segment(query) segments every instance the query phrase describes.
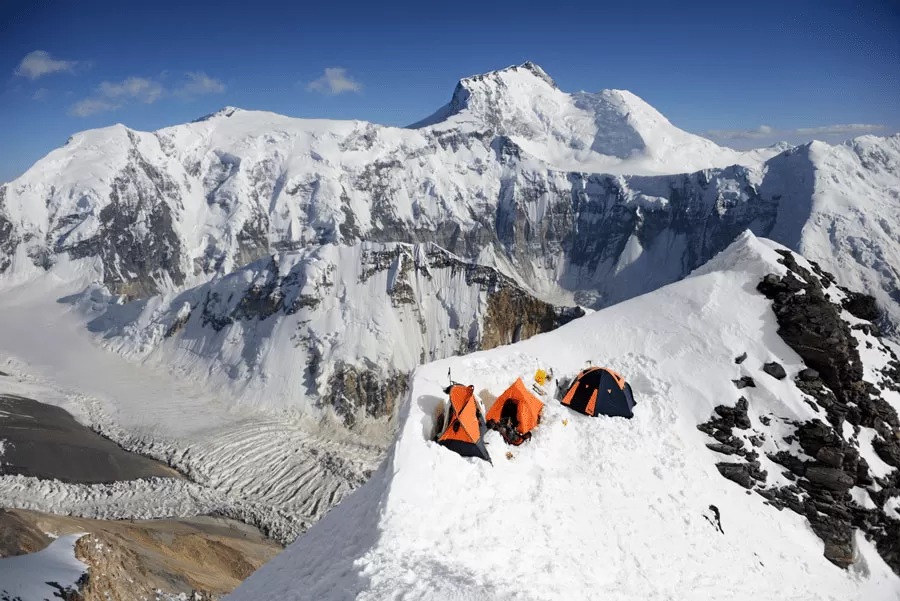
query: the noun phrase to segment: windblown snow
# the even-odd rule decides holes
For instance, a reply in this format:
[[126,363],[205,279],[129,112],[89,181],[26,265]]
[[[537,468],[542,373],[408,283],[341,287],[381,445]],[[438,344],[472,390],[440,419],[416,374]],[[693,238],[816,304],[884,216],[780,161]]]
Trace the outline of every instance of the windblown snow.
[[[868,541],[857,534],[858,563],[845,572],[822,558],[822,543],[799,515],[778,511],[719,474],[698,425],[721,403],[732,404],[744,393],[755,427],[763,416],[776,423],[810,419],[816,414],[789,379],[779,381],[761,372],[762,363],[777,359],[792,376],[804,367],[801,359],[780,339],[770,303],[754,289],[765,273],[783,273],[774,244],[746,234],[711,264],[687,279],[591,315],[555,331],[509,346],[425,365],[416,371],[407,402],[402,407],[397,438],[384,464],[370,480],[273,561],[261,568],[229,597],[232,601],[278,599],[366,600],[397,599],[764,599],[897,600],[900,582]],[[613,368],[629,379],[638,403],[633,420],[585,417],[551,399],[531,440],[521,447],[508,447],[494,431],[486,438],[493,463],[461,457],[429,440],[435,406],[442,397],[449,367],[455,381],[473,384],[483,397],[496,396],[518,377],[530,378],[537,368],[551,368],[557,376],[574,374],[590,362]],[[755,377],[758,387],[738,392],[731,381],[744,375]],[[766,439],[764,451],[789,447],[775,432]],[[766,462],[770,485],[783,479],[777,465]],[[713,524],[712,504],[720,511],[722,533]],[[738,366],[733,358],[745,351],[748,358]]]

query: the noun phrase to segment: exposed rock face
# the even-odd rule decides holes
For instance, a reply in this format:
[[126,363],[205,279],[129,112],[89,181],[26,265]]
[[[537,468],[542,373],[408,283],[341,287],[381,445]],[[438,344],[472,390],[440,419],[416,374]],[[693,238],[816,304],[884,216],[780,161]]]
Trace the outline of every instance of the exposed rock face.
[[519,288],[506,287],[489,294],[487,311],[485,316],[484,333],[481,346],[486,349],[527,339],[537,334],[550,331],[584,314],[579,308],[558,308],[532,297]]
[[409,374],[377,368],[365,369],[343,363],[339,363],[335,368],[325,392],[321,397],[321,403],[334,408],[348,426],[355,426],[359,407],[364,409],[365,416],[378,418],[392,415],[398,401],[407,390],[407,382]]
[[752,427],[748,412],[749,405],[746,398],[741,397],[733,407],[722,405],[716,407],[714,416],[707,422],[697,425],[698,429],[715,439],[718,444],[706,444],[709,449],[719,454],[736,456],[739,462],[722,462],[716,463],[716,467],[723,476],[748,489],[752,488],[757,481],[765,482],[767,474],[758,461],[759,454],[751,448],[747,448],[744,441],[733,435],[733,428],[746,430]]
[[14,512],[0,509],[0,557],[7,557],[37,552],[49,545],[52,539],[36,526],[23,519]]
[[845,492],[854,486],[856,479],[855,477],[837,468],[813,465],[806,470],[806,478],[813,484],[826,489],[839,492]]
[[875,298],[869,295],[858,293],[844,289],[846,295],[845,299],[841,302],[842,307],[854,316],[858,318],[872,322],[877,322],[881,317],[881,312],[878,307]]
[[[88,532],[75,544],[75,556],[90,567],[77,589],[59,593],[61,598],[77,601],[121,601],[169,599],[182,595],[192,601],[215,601],[230,592],[262,564],[276,555],[282,549],[261,536],[253,528],[219,519],[199,518],[194,520],[108,521],[69,517],[21,510],[0,513],[0,540],[10,540],[11,536],[26,545],[25,538],[17,533],[29,530],[46,531],[61,534]],[[21,553],[42,550],[51,540],[44,535],[45,540],[39,547],[20,547]]]
[[808,382],[812,382],[816,381],[820,379],[819,372],[811,368],[805,368],[798,373],[798,377],[801,381]]
[[[812,264],[815,273],[801,266],[790,252],[782,251],[782,262],[788,271],[785,276],[767,275],[757,288],[772,301],[781,336],[810,366],[799,373],[795,383],[826,415],[827,423],[818,419],[796,424],[793,435],[810,461],[786,451],[770,454],[769,459],[785,467],[798,484],[779,488],[766,488],[764,483],[755,489],[775,507],[786,507],[806,517],[814,531],[824,542],[824,556],[840,567],[847,567],[856,560],[852,533],[857,527],[871,540],[887,563],[900,575],[900,521],[890,516],[883,508],[888,499],[900,495],[900,489],[893,485],[900,479],[900,471],[896,470],[886,478],[874,478],[859,451],[858,435],[864,427],[874,430],[872,448],[888,465],[900,466],[900,446],[897,441],[899,421],[896,412],[881,396],[879,388],[863,380],[863,366],[850,325],[841,316],[842,308],[861,319],[878,319],[878,312],[871,298],[845,291],[844,299],[838,304],[832,300],[834,277]],[[740,468],[730,467],[722,474],[748,488],[754,485],[748,464]],[[877,505],[876,509],[866,509],[855,502],[848,491],[855,486],[860,486]],[[846,421],[856,433],[847,441],[842,435]],[[701,429],[715,435],[721,433],[701,424]],[[874,338],[876,330],[866,332]]]
[[[559,308],[535,298],[511,279],[495,269],[464,260],[434,245],[366,244],[349,247],[330,246],[312,251],[281,252],[228,276],[175,296],[166,305],[149,307],[146,314],[136,313],[113,303],[91,325],[92,330],[105,332],[120,345],[122,335],[134,340],[134,346],[118,350],[144,357],[157,345],[183,345],[189,349],[186,364],[204,378],[219,368],[228,381],[246,379],[259,388],[242,390],[242,397],[280,398],[288,405],[333,410],[346,426],[357,426],[361,419],[389,418],[406,389],[408,372],[422,362],[514,342],[553,329],[584,314],[580,308]],[[291,342],[289,350],[271,351],[267,343],[276,332],[287,332]],[[278,373],[278,379],[266,380],[265,373]],[[223,357],[233,357],[230,363],[219,365]],[[198,367],[197,356],[209,359]]]
[[[137,149],[134,137],[130,136],[133,145],[127,164],[110,186],[109,201],[99,212],[97,232],[92,236],[72,244],[67,244],[67,237],[61,236],[56,244],[55,253],[67,252],[74,258],[99,257],[104,267],[104,281],[116,292],[132,298],[146,297],[172,285],[179,286],[185,282],[183,242],[175,230],[173,212],[181,208],[181,190],[166,172],[147,161]],[[75,229],[81,221],[74,215],[59,225]]]
[[[767,486],[765,471],[760,471],[757,453],[747,446],[766,440],[766,433],[753,430],[746,398],[742,397],[734,407],[718,406],[710,420],[697,427],[717,441],[706,446],[718,454],[730,455],[732,462],[715,464],[724,477],[763,496],[767,503],[778,509],[787,508],[805,517],[824,544],[824,557],[844,569],[855,562],[854,529],[860,529],[890,566],[900,575],[900,521],[891,516],[884,506],[889,499],[900,496],[900,469],[882,478],[873,475],[859,449],[862,430],[871,429],[872,450],[887,464],[896,467],[900,461],[897,414],[881,396],[879,387],[863,380],[864,371],[853,330],[865,332],[868,346],[878,345],[884,356],[893,358],[893,351],[877,339],[877,328],[852,327],[841,317],[842,309],[858,317],[878,318],[871,299],[836,288],[833,276],[811,262],[812,270],[802,267],[791,252],[781,252],[786,275],[767,274],[757,288],[771,300],[779,326],[779,334],[810,367],[800,370],[794,383],[807,398],[807,403],[825,418],[788,422],[776,417],[792,430],[783,442],[799,445],[801,452],[782,450],[767,453],[767,458],[785,469],[782,475],[796,483],[786,486]],[[876,507],[866,508],[855,501],[849,490],[859,486]],[[765,372],[780,379],[786,376],[783,367],[774,362],[762,366]],[[885,390],[894,379],[891,361],[879,373]],[[773,427],[773,417],[758,416],[763,428]],[[733,427],[754,434],[736,437]],[[841,435],[849,428],[854,433],[848,439]]]
[[0,186],[0,274],[6,271],[9,267],[16,249],[21,241],[16,234],[13,223],[5,216],[5,199],[7,191],[6,186]]
[[[735,482],[743,487],[748,489],[752,488],[755,479],[751,472],[754,468],[750,464],[736,463],[717,463],[716,467],[724,477]],[[755,468],[759,470],[759,465],[757,461]]]

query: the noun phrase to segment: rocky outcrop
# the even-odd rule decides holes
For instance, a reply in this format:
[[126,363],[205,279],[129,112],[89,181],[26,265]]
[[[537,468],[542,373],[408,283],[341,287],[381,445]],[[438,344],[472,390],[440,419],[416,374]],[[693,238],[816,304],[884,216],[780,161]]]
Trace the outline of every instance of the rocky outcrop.
[[280,552],[281,547],[265,539],[251,527],[217,518],[199,518],[176,521],[162,520],[106,521],[64,516],[23,510],[0,511],[0,540],[19,540],[24,546],[19,547],[19,553],[38,551],[50,543],[49,537],[38,547],[28,546],[23,534],[32,530],[62,534],[87,532],[75,545],[75,556],[88,566],[88,571],[77,586],[58,593],[61,598],[76,601],[128,601],[143,599],[158,601],[179,598],[195,601],[213,601],[221,598],[231,591],[261,565]]
[[753,378],[749,376],[743,376],[737,380],[733,380],[734,385],[739,389],[748,388],[753,388],[756,386]]
[[[779,335],[811,366],[798,376],[798,387],[810,394],[825,411],[829,424],[816,420],[798,425],[797,436],[804,453],[816,460],[805,471],[807,500],[803,507],[813,528],[826,543],[825,555],[836,564],[846,566],[853,561],[852,530],[855,526],[875,540],[878,550],[899,574],[900,564],[895,560],[900,541],[885,534],[896,529],[897,520],[877,511],[863,511],[846,493],[853,486],[873,483],[866,464],[855,447],[844,440],[839,433],[846,419],[858,432],[861,427],[872,428],[880,435],[894,433],[900,425],[896,412],[881,398],[878,388],[863,380],[863,367],[850,326],[840,317],[842,308],[861,319],[877,319],[879,315],[873,298],[849,292],[839,306],[824,291],[835,279],[819,269],[818,277],[799,265],[791,253],[782,250],[783,262],[789,273],[781,278],[769,274],[758,288],[771,300],[779,326]],[[895,446],[889,439],[877,438],[873,446],[880,457]]]
[[[783,475],[796,483],[788,486],[767,486],[765,475],[755,477],[755,457],[746,451],[744,441],[733,436],[731,427],[751,428],[747,402],[743,397],[734,408],[717,407],[713,418],[697,427],[717,441],[707,445],[714,452],[732,456],[737,462],[715,464],[723,476],[763,496],[767,503],[779,509],[787,508],[805,517],[824,544],[824,556],[839,567],[847,567],[856,561],[853,533],[857,528],[871,541],[891,568],[900,575],[900,522],[883,509],[889,499],[900,496],[900,469],[883,478],[874,477],[859,449],[859,435],[864,428],[872,430],[872,449],[887,465],[900,468],[900,426],[896,412],[882,397],[879,388],[863,379],[864,370],[853,328],[875,337],[878,330],[853,327],[842,318],[843,309],[860,319],[880,318],[873,298],[834,287],[834,277],[812,262],[810,270],[800,265],[792,252],[780,251],[786,275],[769,274],[759,283],[758,290],[770,299],[779,327],[778,334],[808,365],[797,374],[794,384],[808,397],[810,406],[824,418],[788,424],[794,429],[784,442],[799,444],[800,453],[783,450],[767,454],[768,459],[786,469]],[[859,486],[875,505],[875,509],[861,506],[848,491]],[[771,362],[762,369],[777,379],[787,377],[784,368]],[[880,371],[884,382],[893,381],[892,363]],[[842,436],[848,424],[854,433],[850,440]],[[763,427],[771,426],[771,418],[758,420]],[[875,339],[887,356],[893,352]],[[754,437],[766,434],[754,431]]]
[[[66,235],[60,237],[54,250],[58,253],[67,252],[73,259],[95,257],[102,261],[105,282],[114,291],[131,299],[147,297],[168,286],[179,286],[185,282],[185,255],[181,240],[174,225],[173,207],[181,207],[180,189],[163,170],[147,161],[134,146],[131,151],[129,162],[112,184],[108,203],[99,211],[97,233],[90,237],[69,245]],[[73,230],[80,222],[73,217],[68,227]]]
[[881,317],[881,312],[874,297],[845,289],[841,289],[845,292],[845,297],[841,304],[844,309],[857,318],[872,322],[877,322]]
[[16,249],[20,242],[20,240],[16,233],[13,223],[5,216],[5,199],[7,192],[7,185],[4,184],[0,186],[0,274],[6,271],[11,264]]
[[334,409],[347,426],[354,427],[360,415],[372,418],[378,418],[392,415],[399,401],[406,392],[409,374],[381,367],[363,368],[341,362],[335,366],[324,392],[320,395],[320,404]]
[[776,362],[770,362],[763,365],[763,371],[774,378],[780,380],[786,378],[787,375],[782,365]]
[[548,332],[585,314],[579,307],[556,307],[533,297],[518,288],[507,287],[488,294],[488,305],[484,320],[484,333],[481,340],[481,349],[487,349],[524,340],[538,334]]
[[21,517],[15,512],[0,508],[0,558],[37,552],[49,545],[52,539],[39,528]]
[[748,450],[743,440],[734,435],[733,429],[747,430],[753,427],[748,412],[749,405],[746,397],[741,397],[733,407],[719,405],[714,410],[714,414],[709,421],[699,424],[696,428],[718,441],[706,445],[711,450],[722,455],[730,455],[738,461],[716,462],[716,468],[726,478],[748,489],[752,488],[756,482],[765,482],[767,474],[758,460],[759,454],[752,447],[759,443],[761,439],[753,439]]

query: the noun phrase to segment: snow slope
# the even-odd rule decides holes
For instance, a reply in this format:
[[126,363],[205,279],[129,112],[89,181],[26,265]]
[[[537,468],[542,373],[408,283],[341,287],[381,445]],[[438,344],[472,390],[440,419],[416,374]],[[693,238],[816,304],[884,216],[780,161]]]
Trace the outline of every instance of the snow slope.
[[680,130],[641,98],[626,90],[604,90],[594,94],[583,92],[572,94],[561,91],[550,77],[537,65],[528,61],[521,65],[463,79],[459,82],[450,102],[429,117],[409,127],[443,131],[449,130],[472,131],[489,127],[496,134],[507,136],[528,153],[545,161],[556,170],[624,174],[678,173],[737,164],[755,164],[778,153],[773,149],[744,153],[720,146],[705,138]]
[[[895,600],[900,598],[900,581],[865,538],[856,535],[858,562],[846,572],[822,558],[822,544],[800,516],[773,508],[719,474],[705,436],[696,427],[720,404],[732,405],[742,394],[748,398],[753,428],[762,428],[761,416],[771,420],[773,429],[762,450],[789,448],[778,434],[780,425],[817,416],[790,379],[779,381],[761,372],[762,363],[777,359],[793,377],[804,364],[779,336],[770,303],[754,289],[765,273],[784,273],[773,243],[746,234],[705,268],[685,280],[596,313],[557,330],[517,344],[422,366],[417,371],[400,419],[398,436],[384,464],[366,485],[333,510],[288,549],[249,578],[228,598],[234,601],[276,599],[368,600],[395,599],[738,599]],[[454,380],[473,384],[483,397],[498,394],[519,375],[529,379],[537,367],[552,368],[557,377],[575,374],[590,361],[616,369],[630,381],[638,403],[633,420],[584,417],[551,400],[529,444],[508,448],[494,431],[486,439],[494,464],[460,457],[428,440],[434,410],[451,367]],[[731,380],[746,374],[756,378],[757,388],[737,391]],[[770,485],[780,484],[782,470],[762,456]],[[719,508],[723,533],[713,526],[709,505]],[[733,359],[744,351],[749,357],[738,366]]]
[[62,590],[70,587],[77,590],[77,582],[87,572],[88,566],[76,558],[74,552],[75,544],[84,534],[74,534],[59,537],[46,548],[38,552],[19,556],[0,558],[0,598],[16,601],[36,601],[59,597]]
[[863,290],[874,296],[888,315],[894,332],[900,323],[900,134],[888,138],[864,136],[834,147],[821,142],[814,142],[801,149],[813,167],[813,192],[808,214],[798,205],[793,210],[801,211],[802,227],[788,225],[794,218],[787,212],[770,234],[809,258],[817,260],[827,269],[837,275],[840,284],[855,290]]

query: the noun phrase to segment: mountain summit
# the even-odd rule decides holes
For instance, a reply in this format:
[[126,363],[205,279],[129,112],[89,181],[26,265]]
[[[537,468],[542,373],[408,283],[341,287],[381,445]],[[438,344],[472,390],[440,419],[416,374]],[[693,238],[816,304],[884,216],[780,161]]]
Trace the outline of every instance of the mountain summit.
[[754,163],[777,154],[775,149],[743,153],[719,146],[707,139],[684,131],[674,126],[659,112],[635,94],[622,90],[603,90],[597,93],[579,92],[571,94],[562,91],[540,66],[530,62],[463,79],[458,84],[449,103],[425,119],[410,126],[416,128],[487,130],[510,138],[530,154],[562,169],[624,172],[670,172],[677,162],[681,170],[690,171],[707,167]]

